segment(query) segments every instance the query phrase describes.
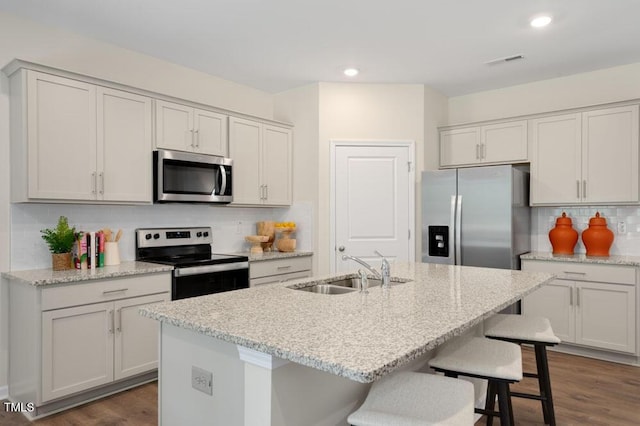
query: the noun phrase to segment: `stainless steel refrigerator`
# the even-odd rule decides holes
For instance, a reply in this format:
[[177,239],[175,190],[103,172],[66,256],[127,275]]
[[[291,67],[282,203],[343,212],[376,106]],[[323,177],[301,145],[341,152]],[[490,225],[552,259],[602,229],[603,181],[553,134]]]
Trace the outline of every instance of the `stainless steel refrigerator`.
[[488,267],[507,269],[520,269],[519,255],[530,251],[531,214],[529,204],[529,175],[527,166],[514,166],[506,165],[430,171],[422,172],[422,262]]

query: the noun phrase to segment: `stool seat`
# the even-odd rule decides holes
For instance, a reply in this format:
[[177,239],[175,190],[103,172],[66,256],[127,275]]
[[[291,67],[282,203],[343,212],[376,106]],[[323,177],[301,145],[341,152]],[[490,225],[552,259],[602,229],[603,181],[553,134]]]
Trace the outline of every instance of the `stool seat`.
[[431,367],[439,370],[454,371],[462,375],[470,375],[475,377],[492,378],[514,382],[522,380],[522,362],[520,346],[507,342],[490,340],[479,337],[473,337],[467,341],[459,343],[453,343],[440,350],[436,356],[428,362]]
[[348,417],[349,424],[357,426],[407,426],[430,425],[474,425],[474,388],[470,382],[425,373],[409,372],[398,372],[384,377],[372,385],[371,389],[366,399],[360,408]]
[[549,319],[542,317],[505,314],[497,314],[485,321],[485,336],[494,338],[516,340],[524,342],[536,342],[547,343],[551,345],[559,344],[561,341],[553,332]]

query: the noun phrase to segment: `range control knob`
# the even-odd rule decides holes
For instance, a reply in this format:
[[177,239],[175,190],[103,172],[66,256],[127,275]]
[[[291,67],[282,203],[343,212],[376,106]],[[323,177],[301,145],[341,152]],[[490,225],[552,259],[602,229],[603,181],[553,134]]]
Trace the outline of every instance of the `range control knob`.
[[202,237],[202,232],[197,232],[196,235],[198,238],[201,237]]
[[207,231],[206,230],[203,234],[204,237],[208,237],[209,236],[209,232]]
[[150,240],[152,238],[152,234],[149,233],[145,235],[145,239],[147,240]]
[[158,233],[154,234],[153,237],[154,239],[158,239],[160,238],[160,234]]

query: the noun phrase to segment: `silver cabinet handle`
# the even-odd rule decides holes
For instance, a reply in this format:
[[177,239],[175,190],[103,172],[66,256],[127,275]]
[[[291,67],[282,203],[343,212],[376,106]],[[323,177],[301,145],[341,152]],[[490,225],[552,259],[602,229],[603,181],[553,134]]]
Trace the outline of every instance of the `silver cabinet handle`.
[[573,297],[574,289],[572,288],[570,288],[570,306],[573,306],[574,302],[574,295]]
[[113,335],[114,314],[114,312],[113,310],[109,310],[108,315],[109,313],[108,328],[108,332]]
[[265,198],[263,199],[268,200],[268,185],[265,185]]
[[117,332],[121,332],[122,328],[122,309],[118,309],[117,312],[118,313],[117,318],[116,330]]
[[127,288],[120,288],[122,289],[111,290],[103,291],[103,295],[106,295],[114,293],[123,292],[125,292],[129,289]]
[[102,172],[99,174],[100,180],[100,187],[99,192],[100,194],[104,194],[104,172]]
[[199,130],[195,130],[194,132],[195,136],[195,147],[198,148],[199,148]]
[[264,192],[265,192],[264,189],[264,185],[260,185],[260,199],[263,200],[265,199]]
[[586,199],[587,197],[587,181],[585,180],[583,180],[583,199]]
[[92,182],[92,191],[91,189],[92,194],[96,194],[97,188],[97,176],[96,172],[92,172],[91,178]]
[[580,307],[580,288],[578,287],[576,287],[576,306]]
[[287,266],[279,266],[278,265],[277,270],[282,270],[289,269],[293,266],[289,265],[285,265]]
[[343,246],[339,246],[338,249],[338,251],[343,252],[345,251],[345,247]]
[[195,148],[194,139],[194,131],[195,130],[191,129],[189,131],[191,134],[191,142],[190,146],[193,148]]
[[581,272],[567,271],[563,271],[564,274],[580,275],[583,276],[588,274],[585,272]]
[[580,198],[580,181],[578,180],[576,180],[576,196],[579,200]]
[[476,144],[476,159],[480,159],[480,145],[478,144]]

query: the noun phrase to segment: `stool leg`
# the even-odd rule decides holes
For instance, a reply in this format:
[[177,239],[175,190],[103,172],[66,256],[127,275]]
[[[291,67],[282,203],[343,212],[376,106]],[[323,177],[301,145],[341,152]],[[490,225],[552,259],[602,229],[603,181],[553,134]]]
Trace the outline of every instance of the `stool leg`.
[[[495,402],[497,391],[496,385],[495,381],[488,380],[487,392],[485,406],[485,410],[490,411],[495,411]],[[492,426],[493,422],[493,415],[489,414],[486,414],[487,418],[486,426]]]
[[515,423],[513,411],[511,394],[510,389],[510,384],[507,383],[506,386],[507,399],[508,403],[509,413],[509,420],[510,418],[511,425],[515,425]]
[[509,394],[508,383],[501,381],[497,381],[498,400],[500,416],[500,426],[511,426],[512,424],[509,412],[510,411],[509,404]]
[[540,394],[542,397],[542,405],[544,420],[546,424],[550,424],[552,426],[556,426],[555,417],[549,373],[547,354],[545,345],[535,345],[536,361],[537,365]]

